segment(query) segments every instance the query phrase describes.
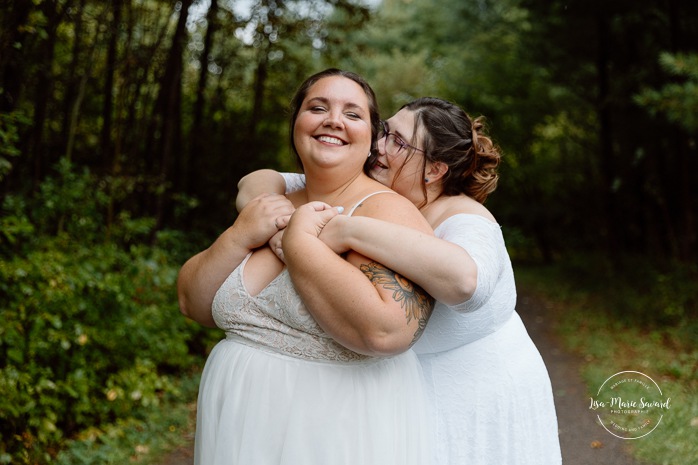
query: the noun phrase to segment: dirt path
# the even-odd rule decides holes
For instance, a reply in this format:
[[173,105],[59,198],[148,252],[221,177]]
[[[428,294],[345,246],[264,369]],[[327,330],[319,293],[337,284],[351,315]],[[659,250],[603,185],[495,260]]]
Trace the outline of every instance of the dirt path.
[[[538,347],[548,368],[552,382],[557,412],[563,461],[563,465],[641,465],[626,452],[630,442],[612,436],[596,423],[596,417],[588,408],[589,397],[580,375],[580,368],[583,363],[582,359],[563,350],[553,331],[556,308],[548,308],[539,301],[523,292],[519,293],[518,310],[532,338]],[[193,465],[193,444],[175,451],[163,460],[160,465]],[[491,465],[489,464],[471,464],[475,465]]]
[[193,465],[194,461],[193,454],[193,443],[187,447],[183,447],[175,451],[166,457],[161,463],[161,465]]
[[589,397],[580,374],[583,360],[562,349],[554,333],[555,312],[562,309],[547,308],[543,303],[529,295],[520,292],[517,309],[531,336],[541,353],[550,374],[555,400],[561,446],[563,465],[641,465],[626,452],[632,441],[617,438],[605,431],[589,408]]

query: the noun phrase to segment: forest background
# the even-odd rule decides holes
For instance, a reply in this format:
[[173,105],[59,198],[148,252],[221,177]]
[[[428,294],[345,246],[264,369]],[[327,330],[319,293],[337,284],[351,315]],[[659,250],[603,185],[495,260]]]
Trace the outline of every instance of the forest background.
[[[698,323],[698,239],[696,219],[698,195],[698,2],[687,0],[388,0],[367,5],[347,0],[112,0],[3,0],[0,14],[0,340],[0,463],[120,463],[116,443],[129,442],[128,461],[155,455],[161,422],[171,434],[184,427],[170,416],[159,423],[153,419],[191,401],[204,357],[220,334],[188,323],[178,312],[174,285],[179,266],[191,255],[207,246],[233,219],[237,179],[258,167],[296,170],[288,145],[288,104],[298,84],[309,75],[332,65],[365,75],[378,94],[382,114],[388,116],[413,97],[432,95],[455,101],[473,115],[484,115],[504,155],[499,188],[487,203],[500,222],[517,269],[536,292],[584,303],[576,331],[593,331],[592,319],[629,329],[671,351],[666,366],[651,360],[653,375],[676,381],[687,398],[696,396]],[[695,432],[698,405],[688,408],[686,433]]]

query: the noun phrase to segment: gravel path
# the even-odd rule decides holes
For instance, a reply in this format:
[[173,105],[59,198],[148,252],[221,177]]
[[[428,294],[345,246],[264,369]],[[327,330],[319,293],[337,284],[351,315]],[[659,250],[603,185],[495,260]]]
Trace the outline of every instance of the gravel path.
[[[631,441],[619,439],[609,434],[597,423],[596,416],[588,409],[589,397],[580,375],[580,369],[584,361],[580,358],[562,349],[553,331],[556,311],[563,311],[559,308],[547,308],[543,303],[521,291],[517,308],[532,338],[538,347],[548,368],[552,382],[557,412],[563,461],[563,465],[641,465],[626,452]],[[160,465],[193,465],[193,444],[173,452],[162,461]]]

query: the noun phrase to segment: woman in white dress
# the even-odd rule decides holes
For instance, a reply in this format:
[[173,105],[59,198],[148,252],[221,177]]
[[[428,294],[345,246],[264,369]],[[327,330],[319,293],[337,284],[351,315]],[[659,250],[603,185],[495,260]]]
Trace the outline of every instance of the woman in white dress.
[[[496,187],[499,150],[485,134],[481,119],[472,120],[460,107],[440,99],[421,98],[404,106],[398,113],[385,122],[378,141],[378,157],[370,172],[371,176],[408,198],[418,207],[434,229],[436,237],[373,219],[338,215],[325,225],[320,237],[338,253],[354,250],[377,260],[416,282],[438,300],[423,336],[413,348],[419,357],[428,387],[437,438],[432,460],[439,465],[495,464],[500,465],[544,465],[561,463],[556,415],[549,375],[541,357],[515,310],[516,292],[513,272],[500,227],[482,203]],[[300,176],[264,170],[241,179],[238,205],[255,192],[298,188],[304,182]]]
[[[428,462],[430,431],[426,396],[418,358],[409,348],[422,332],[434,301],[420,289],[382,265],[353,251],[341,257],[318,239],[317,216],[330,218],[345,209],[351,216],[362,216],[396,223],[431,234],[429,226],[412,203],[367,176],[362,169],[380,124],[372,89],[356,74],[331,69],[314,75],[301,86],[292,104],[292,144],[304,167],[307,186],[289,196],[265,195],[250,201],[233,224],[209,248],[189,259],[182,268],[177,282],[181,313],[204,325],[221,327],[227,335],[211,352],[203,372],[198,399],[195,462],[199,465],[245,464],[264,465],[347,465],[364,464],[421,465]],[[278,230],[276,219],[294,212],[284,234],[286,266],[266,244]],[[309,314],[301,298],[322,310]]]

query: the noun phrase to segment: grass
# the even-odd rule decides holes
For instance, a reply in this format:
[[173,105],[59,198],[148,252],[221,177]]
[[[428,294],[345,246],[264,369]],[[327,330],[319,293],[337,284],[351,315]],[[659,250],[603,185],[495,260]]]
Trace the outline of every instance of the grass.
[[[678,295],[671,302],[667,301],[669,294],[660,295],[651,288],[638,288],[637,283],[616,279],[609,281],[600,277],[590,282],[582,277],[554,267],[517,267],[518,286],[536,294],[559,315],[555,328],[567,348],[583,357],[582,375],[590,395],[594,395],[608,377],[621,371],[630,370],[642,372],[656,381],[665,397],[671,397],[671,404],[657,429],[645,437],[631,441],[631,450],[634,456],[641,461],[659,465],[695,465],[698,461],[698,345],[696,341],[696,320],[691,317],[694,310],[681,303],[690,302],[695,296]],[[666,287],[667,276],[663,274],[657,285]],[[682,290],[681,283],[674,283],[678,288]],[[604,286],[600,281],[613,284]]]
[[[179,391],[176,396],[163,400],[161,404],[142,412],[137,412],[138,416],[99,428],[83,431],[80,436],[68,442],[66,448],[61,451],[55,463],[62,465],[121,465],[126,464],[161,465],[163,458],[179,447],[190,443],[193,439],[195,418],[194,413],[199,377],[198,373],[179,381]],[[191,399],[193,402],[183,402],[182,399]]]

